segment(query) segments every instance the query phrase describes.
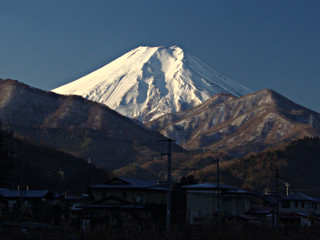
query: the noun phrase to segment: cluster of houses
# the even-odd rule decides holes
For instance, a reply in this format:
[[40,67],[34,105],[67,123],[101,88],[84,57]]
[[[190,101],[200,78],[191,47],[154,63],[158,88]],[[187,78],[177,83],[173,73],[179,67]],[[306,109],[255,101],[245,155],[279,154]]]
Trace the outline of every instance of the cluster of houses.
[[[13,221],[20,220],[22,215],[25,222],[27,218],[31,221],[55,225],[60,225],[66,222],[74,222],[83,229],[96,226],[107,226],[133,224],[141,225],[146,224],[157,224],[165,227],[167,208],[167,186],[146,180],[118,177],[106,182],[92,186],[87,194],[75,197],[58,194],[48,190],[27,190],[23,191],[4,189],[0,189],[0,224],[8,224]],[[299,192],[283,196],[275,197],[241,189],[236,187],[222,184],[201,183],[173,187],[171,194],[172,196],[171,216],[173,224],[207,224],[219,220],[234,220],[240,222],[249,222],[257,224],[288,224],[296,226],[317,224],[320,219],[320,199],[311,197]]]

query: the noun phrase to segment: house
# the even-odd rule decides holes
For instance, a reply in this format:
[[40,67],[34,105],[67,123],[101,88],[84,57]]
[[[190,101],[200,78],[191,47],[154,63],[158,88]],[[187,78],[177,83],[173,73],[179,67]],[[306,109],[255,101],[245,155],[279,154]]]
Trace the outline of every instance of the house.
[[281,225],[292,226],[311,226],[312,222],[317,220],[316,212],[317,208],[317,200],[302,193],[297,192],[289,195],[280,197],[279,205],[279,209],[277,211],[276,200],[271,201],[273,204],[270,206],[252,206],[244,215],[238,216],[240,221],[253,222],[258,222],[265,223],[271,225],[276,224],[276,217],[280,221],[277,223]]
[[54,200],[49,204],[51,205],[55,205],[56,203],[56,199],[51,197],[55,196],[54,195],[51,191],[47,190],[25,190],[21,191],[17,190],[11,190],[8,189],[1,191],[0,196],[1,194],[2,199],[7,201],[8,202],[8,206],[9,208],[13,208],[20,200],[23,200],[22,205],[29,207],[31,207],[33,202],[38,201],[47,201],[45,200],[50,199]]
[[269,225],[273,224],[273,220],[275,219],[276,210],[267,206],[259,205],[252,205],[249,210],[248,210],[243,214],[237,216],[237,220],[238,220],[241,222],[245,222],[263,224],[269,224]]
[[139,224],[144,221],[145,222],[152,221],[156,223],[158,221],[163,222],[163,218],[165,217],[165,210],[167,194],[167,188],[160,185],[153,181],[138,179],[120,177],[116,177],[102,184],[98,184],[91,187],[90,192],[94,201],[78,206],[81,210],[81,222],[86,224],[86,229],[90,226],[107,225],[111,226],[115,224],[119,225],[132,223]]
[[310,215],[304,213],[294,212],[279,212],[279,221],[281,225],[294,226],[311,226],[312,224],[312,219],[311,221]]
[[280,203],[279,210],[282,212],[295,212],[310,215],[315,213],[317,209],[317,201],[314,197],[310,197],[300,192],[296,192],[285,196],[280,197]]
[[9,217],[21,217],[36,220],[34,221],[47,222],[60,223],[62,216],[64,215],[65,203],[62,196],[60,194],[56,194],[48,190],[25,190],[21,191],[17,190],[1,189],[0,192],[0,198],[2,209],[2,214],[4,218]]
[[79,211],[78,205],[79,206],[88,203],[90,199],[88,194],[82,194],[80,195],[65,195],[64,197],[69,206],[69,210],[72,212],[73,211]]
[[118,177],[108,181],[105,183],[92,186],[90,189],[95,202],[102,201],[103,199],[107,199],[111,197],[119,199],[125,201],[129,203],[138,205],[142,205],[150,203],[157,204],[166,203],[166,194],[167,188],[160,185],[153,181],[147,180],[136,179],[130,178]]
[[[227,218],[234,217],[239,215],[243,215],[247,211],[248,211],[252,205],[263,204],[263,198],[259,197],[257,194],[240,189],[236,187],[231,186],[222,184],[219,185],[219,191],[217,184],[209,183],[202,183],[200,184],[188,185],[181,187],[187,190],[187,199],[187,203],[186,220],[188,224],[198,224],[205,223],[212,220],[217,216],[219,211],[220,211],[219,217],[220,216]],[[220,201],[217,200],[219,196]]]
[[[295,219],[295,223],[300,225],[301,226],[310,226],[312,223],[311,219],[314,218],[315,220],[318,219],[318,200],[315,198],[306,195],[300,192],[296,192],[285,196],[282,196],[280,199],[279,210],[287,215],[282,218],[284,222],[288,219],[292,221],[290,222],[294,222],[294,221],[290,219]],[[280,221],[281,219],[281,214],[280,216]]]

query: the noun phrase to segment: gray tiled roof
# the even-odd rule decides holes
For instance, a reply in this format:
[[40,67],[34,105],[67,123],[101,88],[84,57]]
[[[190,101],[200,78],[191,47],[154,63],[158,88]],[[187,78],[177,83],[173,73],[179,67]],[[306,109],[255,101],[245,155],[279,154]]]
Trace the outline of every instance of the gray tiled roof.
[[[93,189],[142,189],[146,189],[159,190],[163,191],[167,189],[158,185],[156,182],[148,180],[137,179],[129,178],[119,177],[111,180],[103,184],[98,184],[91,187]],[[120,181],[122,183],[119,183],[119,179]]]
[[115,208],[115,207],[128,209],[131,208],[137,208],[141,209],[144,207],[139,205],[133,204],[105,204],[89,203],[87,204],[83,204],[76,207],[79,208],[97,208],[95,209],[100,208],[102,209],[107,208]]
[[283,196],[282,195],[281,200],[287,200],[300,201],[298,200],[303,201],[316,201],[316,199],[312,197],[310,197],[300,192],[295,192],[297,193],[293,193],[287,196]]
[[[47,190],[26,190],[22,192],[24,198],[41,198],[48,194],[51,191]],[[21,197],[21,191],[17,190],[9,190],[8,189],[0,191],[0,195],[4,198],[17,198]]]
[[[217,189],[217,184],[205,182],[205,183],[196,184],[188,185],[183,186],[182,188],[189,189],[198,189],[196,190],[203,189]],[[239,189],[239,188],[232,186],[223,184],[219,184],[219,188],[222,190],[235,190]]]

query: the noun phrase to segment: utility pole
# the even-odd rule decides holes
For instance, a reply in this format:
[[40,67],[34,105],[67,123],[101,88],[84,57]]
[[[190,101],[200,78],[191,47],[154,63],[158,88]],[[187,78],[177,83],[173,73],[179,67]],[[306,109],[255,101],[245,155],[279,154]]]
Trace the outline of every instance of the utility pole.
[[171,172],[172,168],[171,167],[171,155],[172,157],[171,148],[171,144],[175,141],[169,138],[170,139],[164,140],[159,140],[159,142],[167,142],[168,144],[168,150],[166,154],[161,154],[163,155],[167,155],[167,185],[168,183],[167,192],[167,200],[166,217],[166,229],[168,232],[171,226],[171,191],[172,187]]
[[274,179],[274,187],[273,191],[270,192],[270,194],[273,198],[273,204],[272,202],[273,210],[274,210],[272,213],[272,226],[274,231],[278,226],[279,224],[279,207],[280,199],[279,184],[280,172],[279,174],[279,169],[276,165],[275,170],[275,175],[272,176],[276,179]]
[[64,186],[64,171],[62,171],[61,167],[58,172],[60,184],[60,190],[63,196],[64,195],[65,197]]
[[20,211],[22,211],[23,204],[24,190],[24,173],[25,161],[22,157],[20,165]]
[[220,204],[220,175],[219,162],[219,158],[217,158],[217,218],[219,223],[220,221],[220,214],[221,210],[220,207],[221,209]]
[[276,167],[276,176],[275,174],[276,182],[276,211],[275,226],[277,228],[279,220],[279,176],[280,178],[278,167]]

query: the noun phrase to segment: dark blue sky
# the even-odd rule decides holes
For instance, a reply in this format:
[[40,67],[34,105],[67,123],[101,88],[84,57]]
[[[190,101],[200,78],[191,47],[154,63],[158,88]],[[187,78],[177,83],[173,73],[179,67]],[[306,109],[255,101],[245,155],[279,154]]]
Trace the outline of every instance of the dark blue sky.
[[293,0],[247,0],[163,0],[159,1],[149,0],[31,0],[0,0],[0,78],[12,78],[38,88],[49,90],[74,80],[106,64],[137,46],[168,46],[177,45],[194,55],[214,69],[255,91],[266,88],[271,88],[299,104],[320,112],[320,1],[316,0],[301,1]]

